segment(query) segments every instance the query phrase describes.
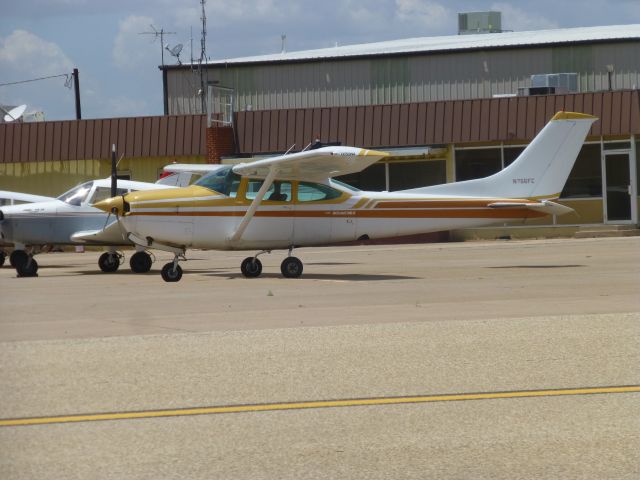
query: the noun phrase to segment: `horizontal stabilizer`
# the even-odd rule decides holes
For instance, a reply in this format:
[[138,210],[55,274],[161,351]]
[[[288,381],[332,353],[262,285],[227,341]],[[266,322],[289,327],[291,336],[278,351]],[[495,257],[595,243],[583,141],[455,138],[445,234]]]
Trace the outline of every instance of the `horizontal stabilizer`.
[[571,208],[554,202],[544,200],[540,202],[524,202],[520,203],[508,202],[496,202],[488,204],[489,208],[503,209],[524,208],[542,212],[547,214],[560,216],[575,211]]

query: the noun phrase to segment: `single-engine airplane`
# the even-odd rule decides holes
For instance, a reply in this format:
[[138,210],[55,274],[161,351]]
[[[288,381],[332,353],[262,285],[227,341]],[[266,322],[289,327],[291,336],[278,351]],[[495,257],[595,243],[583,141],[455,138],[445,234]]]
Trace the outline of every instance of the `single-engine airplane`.
[[300,277],[303,270],[303,263],[291,254],[294,247],[311,246],[363,239],[372,239],[489,225],[495,223],[569,213],[572,209],[551,201],[558,198],[589,130],[596,117],[580,113],[560,112],[553,117],[514,162],[500,172],[485,178],[393,192],[371,192],[358,190],[331,178],[361,170],[389,154],[382,152],[351,147],[324,147],[221,168],[205,176],[189,187],[164,191],[130,193],[99,202],[94,206],[117,216],[117,221],[103,232],[94,234],[94,238],[109,234],[109,229],[121,229],[132,242],[141,248],[159,249],[173,253],[175,259],[162,267],[161,276],[167,282],[179,281],[183,273],[178,261],[185,259],[185,249],[262,250],[242,261],[241,270],[245,277],[258,277],[263,268],[258,256],[274,249],[288,249],[288,255],[281,264],[281,273],[288,278]]

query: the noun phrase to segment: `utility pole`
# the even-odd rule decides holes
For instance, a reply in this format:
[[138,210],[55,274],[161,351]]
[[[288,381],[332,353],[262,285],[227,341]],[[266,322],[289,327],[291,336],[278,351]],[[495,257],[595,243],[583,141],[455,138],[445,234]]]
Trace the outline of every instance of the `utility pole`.
[[76,119],[79,120],[82,118],[81,113],[80,90],[79,85],[79,72],[77,68],[74,68],[72,74],[74,82],[75,100],[76,115]]

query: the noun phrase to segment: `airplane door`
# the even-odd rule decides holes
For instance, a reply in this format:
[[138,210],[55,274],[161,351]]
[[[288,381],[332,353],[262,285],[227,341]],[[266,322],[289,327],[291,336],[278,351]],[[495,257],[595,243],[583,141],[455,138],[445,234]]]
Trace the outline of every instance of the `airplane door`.
[[[293,242],[293,231],[294,227],[293,214],[292,183],[287,181],[275,181],[265,195],[254,217],[249,224],[242,237],[244,243],[258,242],[259,244],[288,245]],[[261,186],[263,181],[258,179],[249,179],[246,186],[245,197],[248,204],[255,198]]]

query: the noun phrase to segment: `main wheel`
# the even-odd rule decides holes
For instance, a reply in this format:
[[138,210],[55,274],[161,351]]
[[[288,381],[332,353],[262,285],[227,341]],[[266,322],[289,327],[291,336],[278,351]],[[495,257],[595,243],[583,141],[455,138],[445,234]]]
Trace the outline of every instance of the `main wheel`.
[[257,258],[253,257],[246,257],[241,264],[241,271],[244,276],[248,278],[255,278],[261,275],[262,269],[262,265],[261,261]]
[[161,274],[162,279],[166,282],[176,282],[180,280],[183,274],[183,271],[180,265],[175,265],[174,269],[174,262],[169,262],[162,267]]
[[296,278],[300,277],[303,271],[303,265],[301,261],[296,257],[291,256],[284,259],[281,265],[281,271],[283,276],[287,278]]
[[4,265],[6,256],[5,252],[0,252],[0,267],[2,267]]
[[119,259],[117,254],[109,252],[105,252],[99,257],[98,264],[101,270],[106,273],[111,273],[117,271],[119,267],[120,263]]
[[23,250],[14,250],[10,255],[9,260],[11,266],[17,269],[19,264],[20,265],[26,264],[29,259],[29,255]]
[[146,251],[140,251],[133,254],[130,259],[130,264],[131,270],[135,273],[146,273],[150,270],[152,265],[152,261],[151,257]]
[[16,268],[17,273],[19,277],[33,277],[37,276],[38,264],[36,260],[32,257],[22,264],[18,264]]

